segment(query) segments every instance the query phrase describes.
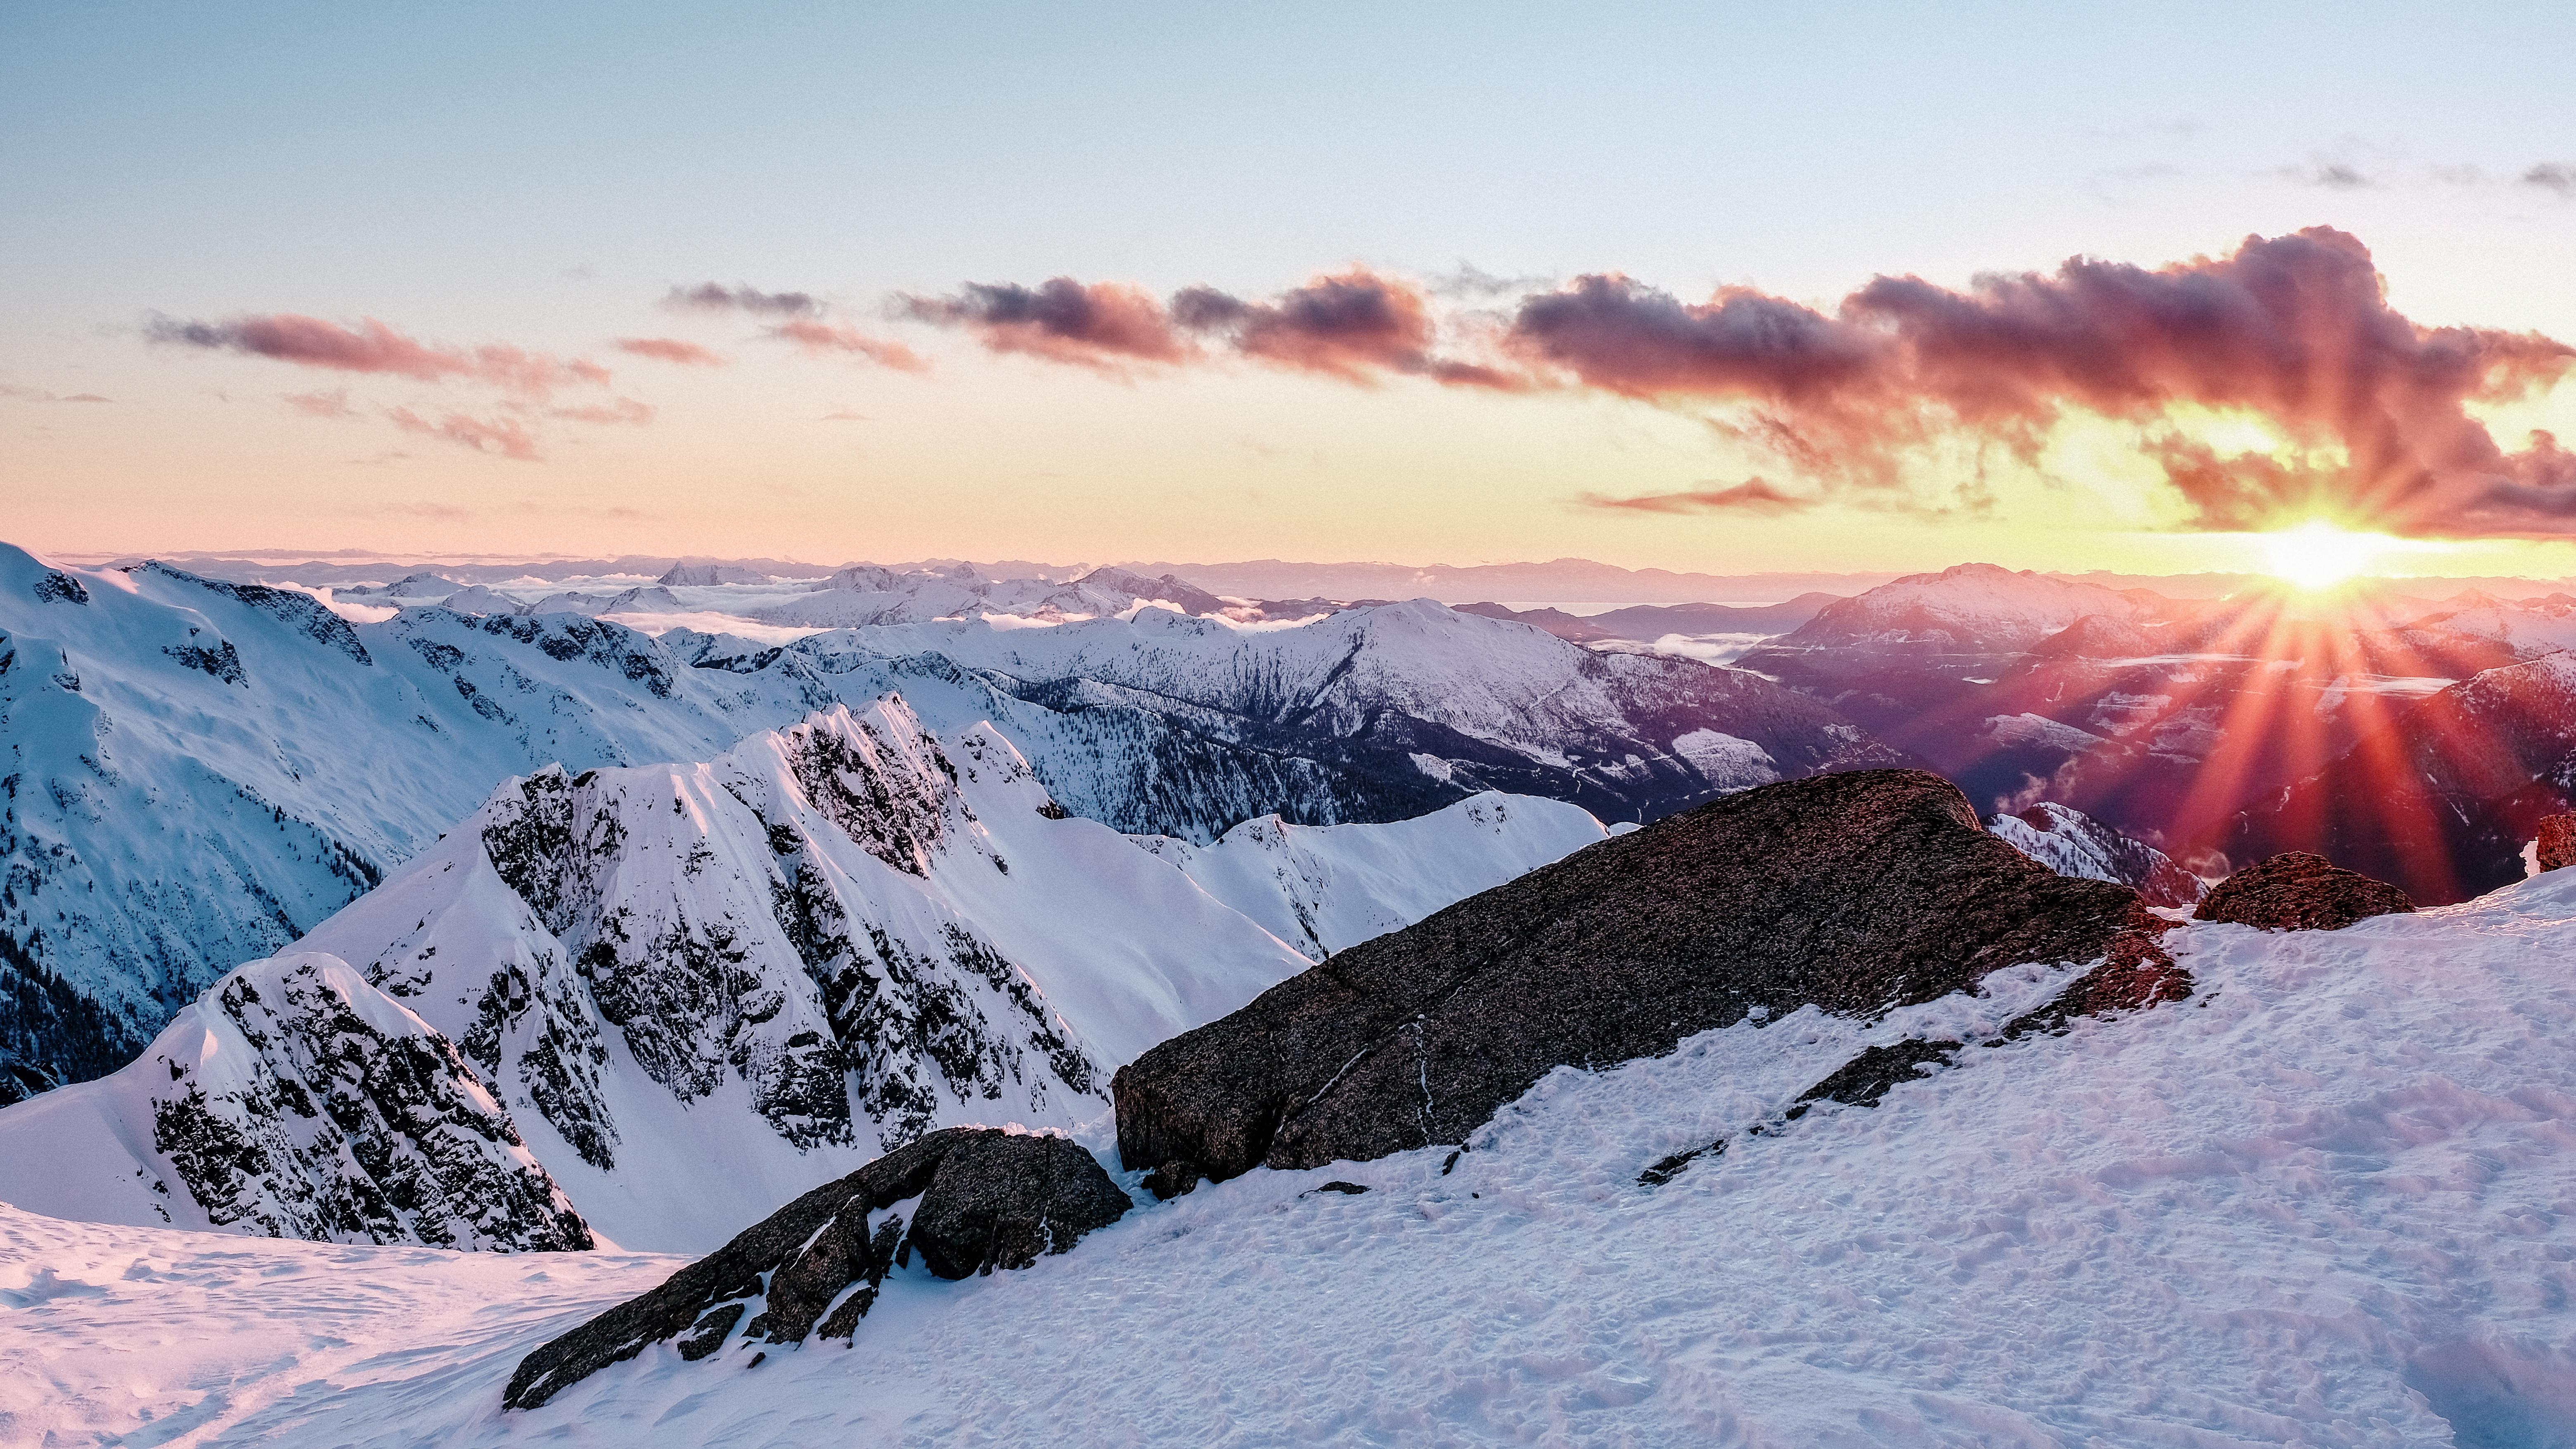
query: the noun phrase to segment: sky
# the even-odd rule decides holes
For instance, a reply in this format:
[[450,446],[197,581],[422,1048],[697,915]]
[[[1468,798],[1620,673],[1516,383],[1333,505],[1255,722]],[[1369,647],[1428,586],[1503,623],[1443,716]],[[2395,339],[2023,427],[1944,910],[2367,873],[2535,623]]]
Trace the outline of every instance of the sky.
[[0,6],[0,537],[45,550],[335,548],[858,558],[1597,560],[1710,571],[1917,569],[1977,558],[2019,567],[2175,572],[2248,566],[2264,533],[2316,519],[2396,537],[2385,566],[2407,572],[2576,574],[2576,464],[2541,433],[2576,440],[2576,114],[2564,82],[2576,14],[2530,4],[2274,6],[691,6]]

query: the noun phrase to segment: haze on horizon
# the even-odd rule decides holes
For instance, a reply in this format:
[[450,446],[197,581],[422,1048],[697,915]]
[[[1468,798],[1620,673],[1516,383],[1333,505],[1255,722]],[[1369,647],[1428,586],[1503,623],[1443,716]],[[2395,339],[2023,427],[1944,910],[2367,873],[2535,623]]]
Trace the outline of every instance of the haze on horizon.
[[74,551],[281,547],[828,558],[1363,559],[1464,563],[1571,556],[1692,571],[1905,570],[1961,561],[2154,573],[2263,567],[2263,534],[2318,520],[2385,534],[2407,573],[2576,574],[2575,431],[2576,128],[2557,65],[2576,26],[2530,7],[2162,8],[2107,27],[2035,7],[1809,13],[1642,5],[1575,21],[1535,8],[1206,17],[1194,9],[807,12],[464,8],[400,17],[291,5],[235,16],[128,4],[0,18],[0,163],[11,181],[0,383],[11,542]]

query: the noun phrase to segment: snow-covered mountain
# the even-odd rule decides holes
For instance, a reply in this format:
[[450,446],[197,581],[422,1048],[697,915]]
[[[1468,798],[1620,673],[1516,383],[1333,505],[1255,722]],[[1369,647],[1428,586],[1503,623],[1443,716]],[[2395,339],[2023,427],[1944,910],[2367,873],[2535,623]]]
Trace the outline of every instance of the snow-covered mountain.
[[1608,819],[1658,815],[1733,790],[1822,770],[1891,762],[1894,756],[1826,707],[1749,673],[1662,656],[1594,653],[1525,624],[1480,617],[1420,601],[1345,611],[1299,627],[1266,629],[1148,609],[1126,622],[1096,621],[1036,629],[955,622],[866,630],[803,641],[819,661],[853,648],[888,655],[934,653],[982,672],[1022,699],[1068,710],[1129,703],[1167,713],[1202,732],[1256,751],[1295,751],[1381,775],[1405,769],[1445,784],[1567,798]]
[[1996,814],[1985,821],[1986,828],[2032,859],[2064,876],[2115,882],[2133,887],[2150,905],[2179,906],[2195,903],[2207,892],[2204,883],[2157,849],[2124,835],[2068,806],[2044,801],[2017,814]]
[[1962,654],[2022,652],[2089,615],[2125,620],[2151,616],[2164,601],[2029,571],[2011,571],[1991,564],[1967,563],[1933,574],[1913,575],[1828,604],[1780,643],[1787,650],[1859,646],[1904,646]]
[[[1975,1043],[2065,977],[2035,966],[1879,1019],[1804,1011],[1700,1033],[1668,1056],[1549,1076],[1456,1152],[1444,1146],[1302,1171],[1258,1170],[1128,1214],[1033,1268],[946,1284],[916,1264],[892,1270],[856,1339],[696,1363],[656,1346],[525,1412],[499,1408],[512,1372],[536,1346],[669,1278],[685,1260],[640,1254],[490,1255],[267,1242],[0,1213],[0,1439],[33,1444],[166,1440],[288,1446],[497,1446],[590,1439],[675,1445],[1377,1441],[1840,1445],[2551,1445],[2576,1435],[2575,1151],[2563,1104],[2576,1098],[2576,871],[2558,871],[2474,902],[2318,934],[2185,922],[2162,939],[2200,985],[2192,1001],[1962,1051],[1954,1066],[1896,1081],[1873,1106],[1824,1104],[1786,1123],[1793,1099],[1867,1047],[1940,1035]],[[1731,1144],[1658,1187],[1639,1184],[1645,1165],[1722,1137]]]
[[988,722],[1021,751],[1060,806],[1118,829],[1209,842],[1240,822],[1272,814],[1303,824],[1404,820],[1492,788],[1569,800],[1607,818],[1650,816],[1741,786],[1888,755],[1833,711],[1754,676],[1679,659],[1603,658],[1524,626],[1458,615],[1430,603],[1345,610],[1301,627],[1182,616],[1164,608],[1049,627],[982,620],[838,630],[781,644],[675,627],[661,637],[576,613],[468,615],[417,605],[355,623],[306,592],[199,578],[173,569],[66,570],[0,545],[0,938],[0,1098],[101,1074],[138,1054],[163,1022],[234,964],[274,954],[420,851],[503,781],[558,762],[571,772],[657,760],[707,760],[743,738],[841,702],[862,710],[894,693],[944,736]]
[[[1204,850],[1166,837],[1140,843],[1059,808],[1015,749],[988,724],[935,736],[898,697],[761,733],[707,763],[542,771],[513,780],[407,867],[304,937],[293,960],[333,962],[331,979],[358,1014],[416,1022],[470,1069],[449,1096],[494,1094],[575,1209],[626,1247],[707,1247],[781,1199],[943,1124],[996,1122],[1072,1128],[1105,1113],[1109,1073],[1155,1042],[1221,1015],[1310,964],[1267,926],[1338,944],[1396,927],[1603,837],[1597,820],[1560,802],[1485,795],[1416,822],[1309,830],[1255,821]],[[88,1160],[44,1124],[111,1119],[129,1151],[101,1168],[114,1180],[148,1168],[123,1198],[0,1173],[0,1197],[41,1209],[153,1222],[172,1191],[202,1204],[200,1223],[302,1233],[324,1217],[228,1208],[245,1193],[298,1201],[330,1193],[335,1178],[298,1158],[216,1172],[164,1149],[160,1098],[170,1095],[170,1038],[105,1082],[66,1087],[0,1114],[0,1160]],[[279,1117],[274,1092],[224,1095],[194,1109],[206,1140],[258,1139]],[[344,1058],[337,1036],[284,1021],[251,1038],[298,1061]],[[226,978],[191,1013],[274,992],[266,964]]]
[[509,1251],[591,1249],[594,1235],[526,1145],[511,1116],[450,1040],[333,955],[299,952],[242,966],[172,1020],[140,1060],[103,1080],[57,1091],[0,1112],[0,1200],[63,1217],[331,1241]]

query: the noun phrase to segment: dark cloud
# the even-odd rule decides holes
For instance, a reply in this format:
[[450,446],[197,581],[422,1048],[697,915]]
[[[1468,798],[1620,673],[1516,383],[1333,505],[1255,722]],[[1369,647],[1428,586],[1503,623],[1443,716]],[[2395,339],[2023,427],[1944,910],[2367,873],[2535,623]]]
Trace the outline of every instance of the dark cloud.
[[1272,365],[1368,386],[1388,375],[1427,376],[1454,385],[1509,389],[1522,383],[1516,375],[1491,367],[1432,355],[1438,331],[1425,290],[1415,285],[1355,267],[1341,274],[1321,277],[1266,302],[1248,302],[1211,288],[1188,288],[1173,297],[1169,313],[1178,327],[1220,343],[1233,354]]
[[665,307],[677,310],[714,311],[738,311],[759,315],[789,317],[819,317],[825,309],[819,299],[805,292],[763,292],[747,285],[725,286],[711,281],[691,286],[673,286],[662,301]]
[[[2232,254],[2153,269],[2076,257],[2051,273],[1988,274],[1962,292],[1912,277],[1879,277],[1845,298],[1833,315],[1736,288],[1703,305],[1684,304],[1616,277],[1590,277],[1524,302],[1508,340],[1536,365],[1560,369],[1581,385],[1665,401],[1742,403],[1755,411],[1755,433],[1778,443],[1829,488],[1902,486],[1897,451],[1947,435],[2000,443],[2029,455],[2059,419],[2080,412],[2140,425],[2150,453],[2208,528],[2260,528],[2315,509],[2404,533],[2566,531],[2534,497],[2552,498],[2568,483],[2543,446],[2508,455],[2468,409],[2528,395],[2568,375],[2576,349],[2535,333],[2417,325],[2389,307],[2367,248],[2346,233],[2318,227],[2285,237],[2250,237]],[[2306,464],[2223,456],[2189,437],[2173,416],[2184,406],[2255,415],[2297,448],[2333,461]]]
[[1730,486],[1625,497],[1615,497],[1586,493],[1579,500],[1584,506],[1601,509],[1661,514],[1735,513],[1770,516],[1802,511],[1815,505],[1817,499],[1784,492],[1758,476]]
[[1369,386],[1389,375],[1427,376],[1448,384],[1494,388],[1519,386],[1521,379],[1509,371],[1432,353],[1438,330],[1425,289],[1355,267],[1265,300],[1247,300],[1207,286],[1183,289],[1166,304],[1139,288],[1119,283],[1085,284],[1063,276],[1033,287],[1016,284],[970,284],[952,297],[896,299],[902,316],[970,331],[988,348],[1121,374],[1136,364],[1171,366],[1220,358],[1244,359]]
[[565,386],[607,384],[609,370],[586,360],[560,358],[501,343],[468,348],[426,344],[373,317],[345,325],[296,314],[239,316],[222,322],[190,321],[155,315],[147,322],[146,337],[153,342],[267,358],[303,366],[353,373],[395,375],[428,382],[469,381],[540,399]]
[[[2049,272],[1993,273],[1955,289],[1912,276],[1881,276],[1825,307],[1733,286],[1695,303],[1619,274],[1590,274],[1521,298],[1507,320],[1486,333],[1436,313],[1429,288],[1357,267],[1262,301],[1195,286],[1164,302],[1118,283],[977,284],[950,298],[899,300],[907,316],[972,331],[988,346],[1122,373],[1129,365],[1247,360],[1366,385],[1400,375],[1493,390],[1589,390],[1695,410],[1732,437],[1778,456],[1799,492],[1762,482],[1591,504],[1643,512],[1762,511],[1842,499],[1919,512],[1992,507],[1992,487],[1980,479],[1933,494],[1919,489],[1919,448],[1955,445],[2034,463],[2060,423],[2084,415],[2123,424],[2192,510],[2188,527],[2258,530],[2318,515],[2413,536],[2576,533],[2576,472],[2545,434],[2509,451],[2478,418],[2481,409],[2542,393],[2576,370],[2576,348],[2535,332],[2419,324],[2391,308],[2368,248],[2350,234],[2324,227],[2243,241],[2233,252],[2153,268],[2077,256]],[[2208,414],[2256,423],[2277,447],[2219,450],[2199,435]]]
[[2535,164],[2520,177],[2523,184],[2551,191],[2562,197],[2576,197],[2576,163],[2553,163]]
[[952,296],[933,298],[903,296],[895,300],[900,315],[941,326],[964,328],[990,349],[1114,371],[1135,363],[1173,364],[1189,359],[1195,351],[1157,300],[1142,289],[1119,283],[1085,284],[1059,276],[1033,288],[1014,283],[971,283]]

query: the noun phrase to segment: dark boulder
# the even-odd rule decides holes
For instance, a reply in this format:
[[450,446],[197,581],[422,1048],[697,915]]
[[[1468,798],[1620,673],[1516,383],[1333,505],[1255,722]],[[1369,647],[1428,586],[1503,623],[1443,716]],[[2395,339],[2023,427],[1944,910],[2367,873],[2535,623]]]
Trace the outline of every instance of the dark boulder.
[[2555,870],[2576,863],[2576,814],[2560,813],[2543,818],[2538,824],[2535,853],[2537,867],[2543,871]]
[[1557,1065],[1604,1066],[1670,1051],[1685,1037],[1741,1020],[1758,1007],[1779,1015],[1809,1004],[1853,1016],[1945,996],[2011,964],[2127,960],[2172,966],[2152,937],[2163,925],[2126,885],[2057,876],[1986,831],[1958,789],[1923,771],[1872,771],[1814,777],[1742,792],[1598,845],[1331,958],[1219,1021],[1156,1046],[1114,1079],[1121,1157],[1169,1182],[1376,1157],[1432,1143],[1457,1143]]
[[[932,1133],[796,1200],[658,1286],[539,1347],[518,1366],[503,1397],[507,1408],[532,1408],[604,1366],[631,1358],[653,1343],[675,1340],[683,1358],[700,1359],[719,1349],[745,1317],[744,1341],[792,1344],[811,1335],[848,1339],[872,1305],[885,1273],[917,1251],[930,1271],[950,1279],[1031,1265],[1042,1254],[1066,1251],[1086,1233],[1120,1218],[1131,1202],[1088,1151],[1066,1139],[983,1128],[950,1128]],[[887,1211],[917,1198],[908,1217]]]
[[2400,887],[2331,864],[2322,856],[2296,851],[2279,854],[2235,873],[2215,887],[2195,911],[2195,919],[2281,930],[2339,930],[2374,916],[2414,912],[2415,905]]

